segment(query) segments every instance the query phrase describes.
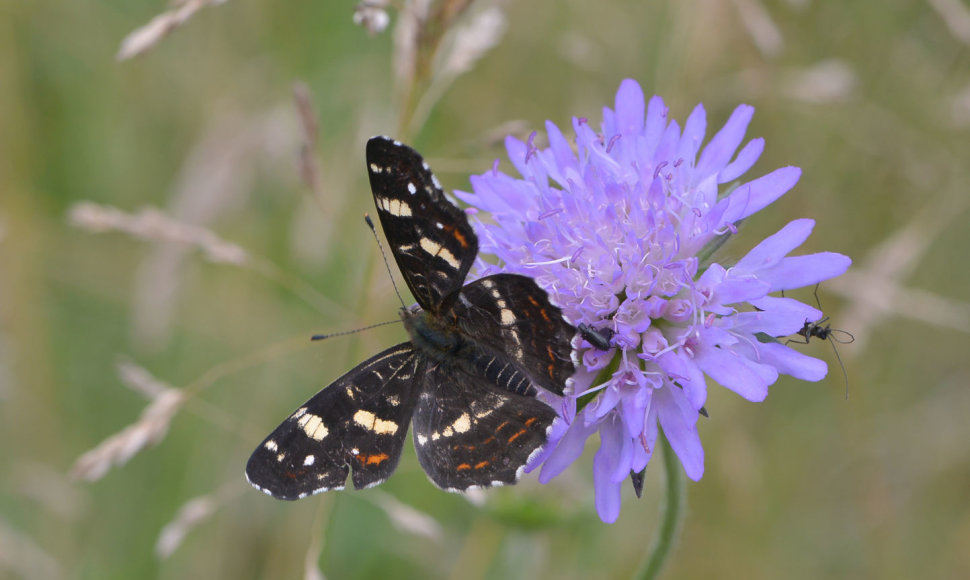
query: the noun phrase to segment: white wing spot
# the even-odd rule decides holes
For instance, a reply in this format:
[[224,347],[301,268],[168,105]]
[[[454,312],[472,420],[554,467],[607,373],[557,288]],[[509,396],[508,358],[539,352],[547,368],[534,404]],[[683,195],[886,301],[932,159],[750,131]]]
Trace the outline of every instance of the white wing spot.
[[382,173],[383,169],[375,163],[370,163],[369,167],[372,173],[377,174],[378,174]]
[[315,456],[311,454],[305,457],[303,464],[305,466],[310,466],[314,464],[315,460]]
[[412,213],[410,206],[401,200],[375,196],[379,208],[397,217],[410,217]]
[[475,416],[478,420],[479,419],[489,416],[495,409],[495,407],[490,407],[492,408],[487,408],[483,410],[475,412]]
[[442,187],[439,181],[436,176],[432,174],[432,181],[434,185],[437,189],[442,189]]
[[459,269],[461,265],[455,256],[447,249],[427,237],[423,237],[420,241],[420,245],[423,250],[429,254],[443,259],[451,268]]
[[355,423],[364,428],[375,433],[385,435],[392,435],[396,433],[398,429],[398,425],[394,421],[384,420],[379,418],[371,412],[363,410],[358,410],[353,417]]
[[407,188],[410,194],[412,195],[416,194],[417,190],[416,186],[411,182],[407,183]]
[[328,435],[329,431],[323,423],[321,416],[308,413],[301,416],[297,422],[307,436],[317,441],[324,439]]
[[307,412],[307,408],[305,407],[300,407],[291,417],[291,419],[295,419],[293,420],[299,419]]
[[279,453],[277,456],[277,460],[278,462],[282,462],[286,455],[285,453]]
[[501,313],[501,322],[503,326],[509,326],[515,322],[516,318],[513,312],[509,309],[502,309],[500,315]]
[[417,435],[417,440],[419,445],[423,445],[422,446],[426,444],[428,439],[427,436],[423,435]]
[[464,413],[452,424],[451,428],[453,428],[455,432],[460,433],[464,433],[468,431],[471,427],[471,422],[470,417],[468,413]]
[[272,452],[276,452],[278,449],[277,443],[273,440],[267,440],[264,444],[264,446],[268,451]]

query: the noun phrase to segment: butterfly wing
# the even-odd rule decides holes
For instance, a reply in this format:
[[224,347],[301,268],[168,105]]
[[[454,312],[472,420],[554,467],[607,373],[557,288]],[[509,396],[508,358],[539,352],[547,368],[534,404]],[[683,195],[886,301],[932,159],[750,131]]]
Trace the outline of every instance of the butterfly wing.
[[478,252],[477,238],[463,211],[446,199],[438,181],[420,155],[410,147],[385,137],[374,137],[368,141],[366,150],[367,164],[371,187],[380,220],[391,251],[408,286],[420,306],[426,311],[441,312],[447,305],[445,300],[460,288]]
[[293,500],[333,489],[343,489],[350,471],[355,489],[374,486],[385,481],[397,466],[417,397],[425,359],[408,343],[402,343],[383,352],[361,364],[315,395],[274,430],[254,451],[247,464],[246,475],[253,486],[278,499]]
[[413,436],[419,462],[433,483],[442,489],[459,492],[475,487],[488,487],[515,483],[520,478],[523,468],[547,440],[548,430],[558,415],[553,409],[536,398],[512,393],[496,387],[486,380],[465,374],[452,367],[429,365],[425,377],[425,386],[418,399],[413,419]]
[[[575,371],[572,355],[571,340],[577,330],[563,319],[561,309],[550,303],[546,292],[539,287],[533,279],[515,274],[496,274],[472,282],[462,288],[448,315],[458,322],[463,334],[488,351],[502,354],[499,358],[513,365],[518,371],[527,375],[532,383],[556,394],[562,394],[565,382]],[[499,379],[498,384],[506,388],[515,387],[515,381],[505,384]]]

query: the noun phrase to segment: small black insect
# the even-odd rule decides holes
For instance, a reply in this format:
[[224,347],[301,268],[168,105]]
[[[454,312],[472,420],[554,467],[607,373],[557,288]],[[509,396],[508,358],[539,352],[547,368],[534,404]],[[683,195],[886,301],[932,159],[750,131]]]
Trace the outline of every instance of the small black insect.
[[612,348],[611,340],[615,333],[611,328],[604,328],[596,329],[584,323],[580,323],[577,328],[581,336],[591,345],[599,350],[605,351]]
[[398,464],[410,422],[419,462],[433,483],[451,492],[516,482],[529,460],[540,450],[558,413],[536,397],[540,388],[561,395],[566,381],[574,372],[570,343],[575,331],[532,278],[513,274],[496,274],[462,285],[478,253],[478,240],[463,211],[447,200],[436,178],[418,153],[404,144],[379,136],[367,143],[367,165],[375,204],[388,244],[417,305],[402,309],[400,314],[410,339],[367,360],[315,395],[274,430],[253,452],[245,472],[251,484],[275,498],[292,500],[328,490],[343,489],[349,474],[357,490],[385,482]]
[[835,343],[844,344],[848,344],[854,342],[855,338],[852,334],[844,330],[832,328],[828,323],[829,317],[825,316],[816,322],[812,322],[805,320],[803,327],[795,334],[803,339],[799,340],[792,338],[785,341],[786,345],[792,342],[800,344],[809,344],[812,338],[817,338],[821,340],[828,340],[832,346],[833,350],[843,372],[845,383],[845,395],[848,399],[848,378],[846,369]]

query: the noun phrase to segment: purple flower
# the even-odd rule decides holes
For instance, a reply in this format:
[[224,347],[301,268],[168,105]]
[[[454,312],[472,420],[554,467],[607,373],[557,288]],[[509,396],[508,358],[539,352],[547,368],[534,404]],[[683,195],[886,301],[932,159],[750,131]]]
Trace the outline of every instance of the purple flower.
[[[703,149],[707,115],[699,104],[682,128],[669,119],[662,98],[654,97],[646,104],[639,84],[625,79],[617,92],[614,111],[604,107],[602,129],[597,133],[584,118],[574,118],[575,148],[555,125],[547,122],[548,149],[508,137],[507,152],[521,179],[494,170],[470,179],[474,193],[455,192],[462,200],[492,216],[488,224],[473,216],[482,251],[499,257],[502,270],[533,276],[576,326],[583,322],[610,340],[611,349],[602,352],[578,335],[574,342],[580,362],[562,403],[563,424],[544,451],[540,481],[546,483],[579,457],[587,438],[598,432],[601,446],[593,459],[596,509],[605,523],[618,519],[623,481],[649,464],[661,429],[692,480],[704,475],[704,453],[695,424],[706,399],[708,378],[751,401],[762,401],[780,373],[815,382],[826,376],[826,364],[769,338],[791,335],[822,314],[813,307],[771,293],[812,285],[845,272],[851,259],[833,252],[790,257],[789,253],[805,241],[815,223],[809,219],[797,219],[763,241],[732,266],[711,260],[715,249],[736,230],[737,224],[791,190],[801,174],[797,167],[785,167],[744,183],[733,184],[756,162],[765,145],[759,137],[740,147],[754,108],[742,104]],[[480,260],[477,274],[489,274],[497,268]]]

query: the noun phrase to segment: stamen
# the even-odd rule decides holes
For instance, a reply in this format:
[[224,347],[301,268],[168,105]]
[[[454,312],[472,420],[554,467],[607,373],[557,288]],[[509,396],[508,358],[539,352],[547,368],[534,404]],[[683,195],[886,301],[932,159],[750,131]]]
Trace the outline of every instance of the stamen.
[[540,221],[558,214],[564,212],[564,209],[560,207],[555,209],[549,210],[539,215],[538,218]]
[[527,151],[525,159],[525,163],[528,164],[531,158],[537,155],[538,151],[534,143],[534,141],[537,135],[537,131],[533,131],[528,138],[527,143]]
[[607,145],[606,150],[607,155],[611,152],[612,148],[615,144],[621,137],[621,135],[614,135],[610,140]]
[[565,262],[572,259],[570,256],[560,258],[556,259],[547,261],[533,262],[522,262],[521,264],[525,267],[531,267],[548,265],[560,263]]

